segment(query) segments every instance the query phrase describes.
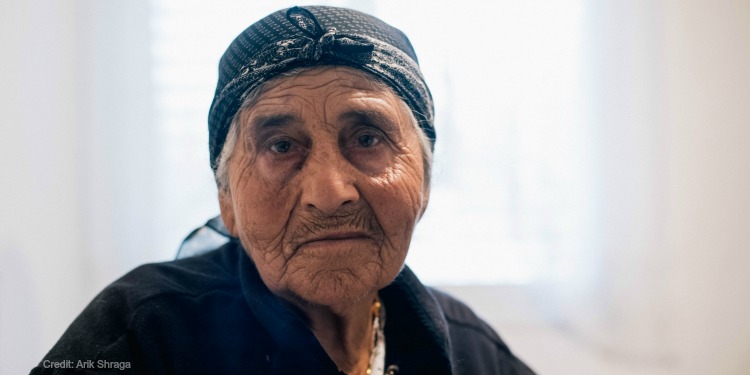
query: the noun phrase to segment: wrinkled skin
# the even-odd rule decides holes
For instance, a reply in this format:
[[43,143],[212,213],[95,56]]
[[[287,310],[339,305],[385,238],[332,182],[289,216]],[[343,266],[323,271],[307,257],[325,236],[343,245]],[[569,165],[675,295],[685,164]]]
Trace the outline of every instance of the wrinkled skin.
[[324,306],[344,305],[363,301],[391,282],[402,268],[414,227],[426,207],[428,194],[425,188],[422,155],[417,134],[407,108],[394,93],[376,87],[358,71],[347,67],[319,67],[279,80],[262,94],[255,105],[241,113],[240,135],[229,163],[229,189],[219,193],[222,216],[231,234],[238,237],[256,265],[265,284],[277,295],[309,304]]

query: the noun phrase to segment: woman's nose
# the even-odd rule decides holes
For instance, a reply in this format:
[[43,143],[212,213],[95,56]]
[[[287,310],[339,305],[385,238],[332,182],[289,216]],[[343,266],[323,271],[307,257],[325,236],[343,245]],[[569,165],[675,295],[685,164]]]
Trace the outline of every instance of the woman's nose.
[[309,155],[304,167],[306,171],[303,175],[301,201],[302,205],[307,209],[317,210],[327,214],[333,213],[343,206],[357,203],[360,198],[359,192],[354,184],[355,178],[350,166],[344,157],[337,152],[331,151],[325,151],[313,155]]

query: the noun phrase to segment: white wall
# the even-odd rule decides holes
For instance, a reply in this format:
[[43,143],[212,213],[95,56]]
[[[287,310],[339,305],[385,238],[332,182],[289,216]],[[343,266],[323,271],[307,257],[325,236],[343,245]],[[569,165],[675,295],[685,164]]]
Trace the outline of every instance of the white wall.
[[0,140],[0,163],[3,171],[0,182],[0,375],[25,373],[36,364],[98,290],[137,264],[160,258],[151,245],[151,193],[154,189],[149,160],[154,148],[150,86],[148,2],[51,1],[0,1],[0,102],[2,129]]
[[[553,328],[546,331],[513,328],[513,320],[505,322],[521,344],[520,352],[544,374],[577,374],[590,362],[582,359],[593,353],[600,361],[597,373],[618,374],[746,374],[750,365],[750,271],[750,193],[750,3],[741,1],[590,1],[587,9],[591,60],[587,73],[591,95],[590,120],[599,150],[597,154],[599,207],[597,229],[587,268],[591,273],[583,284],[564,279],[542,293],[557,303],[537,303],[537,309],[559,308],[548,316],[556,317]],[[567,360],[548,349],[556,345],[569,355]]]
[[[750,220],[750,154],[747,145],[750,129],[750,4],[742,1],[624,1],[590,2],[587,12],[591,64],[585,73],[591,95],[588,124],[596,130],[593,141],[601,155],[595,162],[599,221],[582,277],[536,288],[457,289],[497,326],[515,350],[543,374],[700,374],[741,375],[750,367],[750,331],[750,283],[748,239]],[[151,157],[158,152],[159,134],[155,134],[150,74],[148,4],[142,1],[30,1],[0,1],[0,164],[4,173],[0,179],[0,374],[24,373],[35,364],[98,290],[136,264],[166,258],[174,249],[160,249],[152,231],[158,177],[153,175]]]
[[84,234],[81,188],[82,169],[78,168],[82,159],[77,94],[76,56],[75,9],[56,2],[6,2],[0,3],[2,59],[0,71],[2,120],[2,136],[0,140],[2,171],[0,258],[0,369],[3,374],[28,372],[29,368],[65,325],[70,322],[87,298],[82,291],[86,290]]
[[667,227],[670,264],[670,302],[675,310],[668,323],[673,327],[673,342],[682,362],[684,374],[747,374],[750,364],[750,271],[750,130],[750,4],[746,1],[723,0],[719,1],[681,1],[671,0],[666,2],[669,11],[665,21],[665,79],[667,83],[666,100],[670,141],[666,146],[669,154],[668,216]]
[[[606,374],[618,369],[626,373],[693,374],[745,374],[750,366],[750,275],[748,271],[750,226],[750,104],[750,3],[741,1],[588,1],[588,24],[590,113],[598,151],[596,155],[599,207],[588,278],[582,285],[561,279],[550,296],[558,300],[557,323],[572,347],[580,347],[581,352],[596,353],[610,365]],[[543,358],[530,358],[545,351],[527,349],[530,361],[548,365],[549,373],[577,373]],[[544,343],[531,341],[538,347]]]

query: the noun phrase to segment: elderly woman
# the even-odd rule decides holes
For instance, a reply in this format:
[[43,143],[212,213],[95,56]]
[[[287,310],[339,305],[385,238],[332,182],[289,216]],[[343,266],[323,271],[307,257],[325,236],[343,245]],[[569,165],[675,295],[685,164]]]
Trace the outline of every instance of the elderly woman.
[[404,263],[413,230],[428,204],[431,153],[435,138],[432,101],[408,39],[400,31],[371,16],[347,9],[324,7],[292,8],[271,14],[248,28],[232,42],[221,61],[218,84],[209,117],[210,155],[219,190],[220,212],[231,241],[205,254],[171,262],[141,266],[105,289],[80,315],[33,373],[102,372],[157,374],[398,374],[532,374],[490,327],[454,298],[422,285]]

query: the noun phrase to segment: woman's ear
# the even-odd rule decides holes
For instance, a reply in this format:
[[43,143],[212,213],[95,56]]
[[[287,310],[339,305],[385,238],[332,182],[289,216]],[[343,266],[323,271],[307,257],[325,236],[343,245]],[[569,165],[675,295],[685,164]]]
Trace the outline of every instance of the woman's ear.
[[219,188],[218,195],[219,202],[222,220],[230,235],[237,238],[236,222],[235,213],[231,193],[228,188]]

